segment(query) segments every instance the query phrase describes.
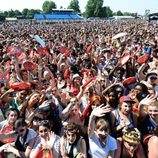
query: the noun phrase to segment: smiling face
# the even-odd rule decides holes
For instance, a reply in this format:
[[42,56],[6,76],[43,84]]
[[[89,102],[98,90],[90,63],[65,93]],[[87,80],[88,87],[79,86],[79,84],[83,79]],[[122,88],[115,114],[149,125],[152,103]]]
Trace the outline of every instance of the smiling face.
[[40,136],[45,139],[48,137],[49,129],[45,126],[40,125],[39,128],[39,130],[38,131]]
[[148,112],[150,116],[154,119],[158,118],[158,105],[156,106],[148,106]]
[[15,111],[10,111],[10,112],[7,117],[7,121],[8,119],[9,124],[13,124],[16,120],[18,117],[18,113]]

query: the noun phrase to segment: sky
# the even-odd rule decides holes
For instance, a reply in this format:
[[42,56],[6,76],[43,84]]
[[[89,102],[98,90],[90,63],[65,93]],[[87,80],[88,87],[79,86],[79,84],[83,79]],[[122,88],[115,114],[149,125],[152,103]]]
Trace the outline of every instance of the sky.
[[[108,6],[115,12],[119,10],[123,12],[127,12],[136,13],[143,15],[144,15],[145,11],[146,10],[150,10],[150,13],[153,13],[158,12],[158,0],[104,0],[104,5],[102,6]],[[4,11],[12,9],[14,10],[17,9],[21,11],[25,8],[32,9],[41,9],[42,11],[42,5],[45,0],[0,0],[0,11]],[[67,8],[68,4],[69,5],[71,0],[53,0],[56,4],[58,9],[61,7],[59,6],[63,6],[63,8]],[[79,3],[81,11],[83,12],[85,11],[85,7],[87,3],[88,0],[79,0]]]

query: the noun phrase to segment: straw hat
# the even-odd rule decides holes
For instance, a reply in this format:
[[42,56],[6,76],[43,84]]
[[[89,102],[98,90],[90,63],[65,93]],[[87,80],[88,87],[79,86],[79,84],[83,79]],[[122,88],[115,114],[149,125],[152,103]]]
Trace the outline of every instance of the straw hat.
[[123,134],[123,140],[129,143],[135,144],[139,144],[140,143],[141,135],[138,129],[136,128],[125,128],[122,130]]

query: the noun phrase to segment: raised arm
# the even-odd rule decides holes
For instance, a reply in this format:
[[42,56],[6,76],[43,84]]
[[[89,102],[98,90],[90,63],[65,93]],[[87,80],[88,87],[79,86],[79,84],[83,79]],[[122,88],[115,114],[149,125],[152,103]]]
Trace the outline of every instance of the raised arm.
[[94,135],[95,125],[95,121],[96,117],[100,117],[105,116],[105,114],[110,112],[111,110],[112,109],[108,106],[106,106],[103,104],[101,105],[98,107],[97,107],[94,109],[93,110],[90,116],[88,128],[88,136],[91,137],[92,137],[93,133]]

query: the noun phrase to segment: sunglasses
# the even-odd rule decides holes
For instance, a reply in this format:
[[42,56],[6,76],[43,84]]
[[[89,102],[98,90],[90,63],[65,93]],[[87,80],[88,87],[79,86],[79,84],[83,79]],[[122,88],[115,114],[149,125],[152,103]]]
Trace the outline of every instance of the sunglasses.
[[45,130],[40,130],[39,133],[44,133],[48,132],[48,129],[43,129]]
[[41,120],[43,121],[39,121],[38,123],[39,127],[40,125],[44,125],[49,124],[49,120]]
[[23,133],[25,129],[23,129],[25,128],[21,129],[15,132],[15,134]]
[[150,79],[152,80],[156,80],[158,78],[155,76],[151,76]]

